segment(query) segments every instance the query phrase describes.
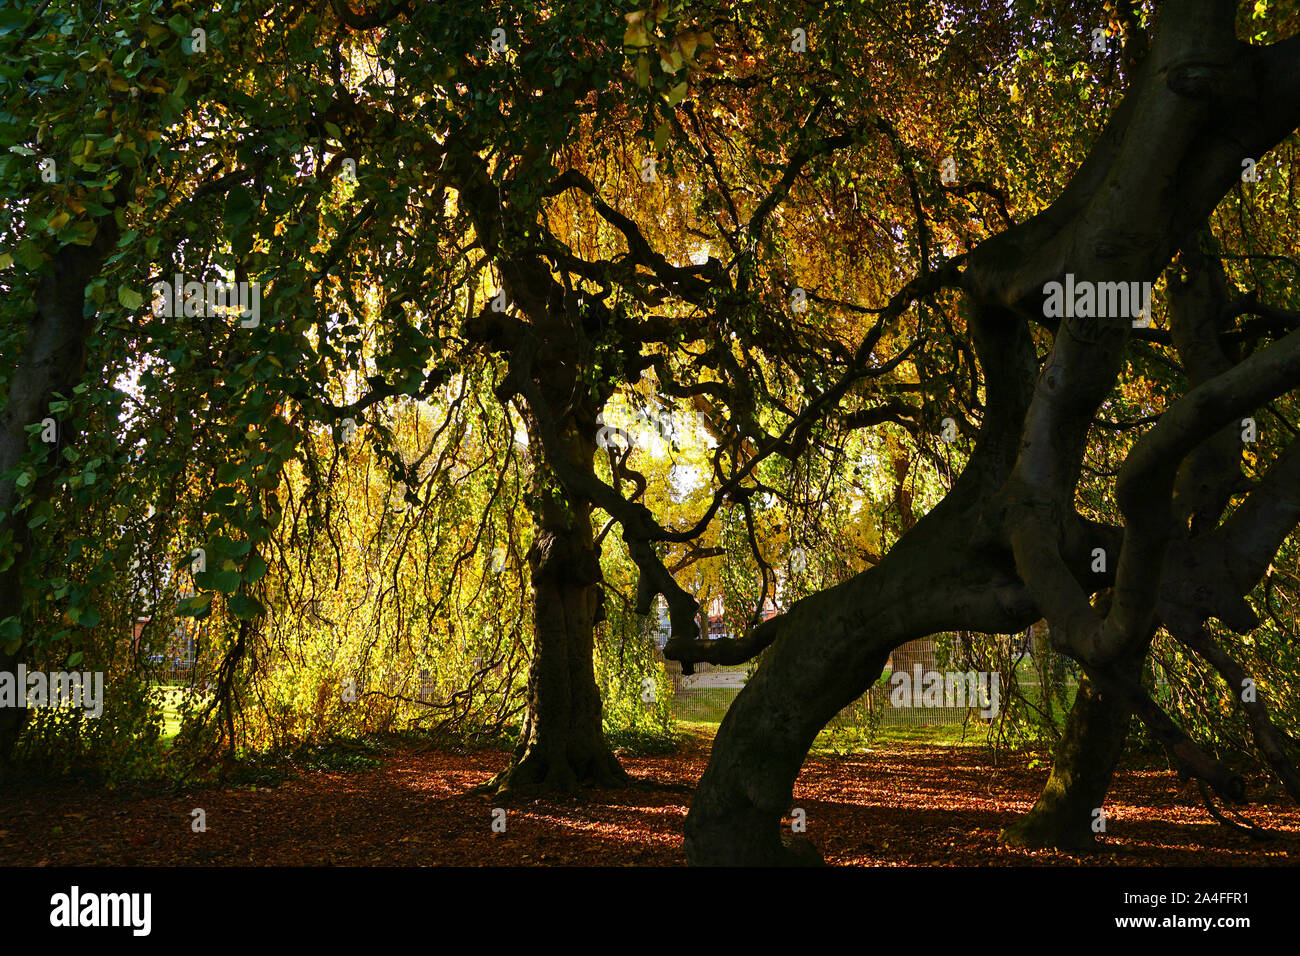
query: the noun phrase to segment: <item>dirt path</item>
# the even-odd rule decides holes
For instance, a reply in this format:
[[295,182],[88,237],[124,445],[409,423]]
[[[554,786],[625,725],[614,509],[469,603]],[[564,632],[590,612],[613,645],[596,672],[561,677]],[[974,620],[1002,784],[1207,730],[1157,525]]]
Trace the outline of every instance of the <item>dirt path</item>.
[[[506,753],[399,750],[384,759],[380,769],[357,774],[312,774],[271,788],[211,789],[182,795],[41,786],[0,793],[0,865],[682,865],[682,828],[690,790],[645,787],[592,793],[585,798],[522,801],[506,805],[506,832],[493,833],[491,814],[499,799],[466,792],[505,765]],[[1016,850],[997,846],[996,832],[1031,805],[1047,769],[1028,770],[1025,759],[996,769],[979,749],[915,748],[809,760],[796,789],[795,805],[806,810],[808,831],[831,863],[843,865],[959,864],[964,865],[1293,865],[1300,862],[1300,810],[1273,795],[1247,811],[1256,823],[1282,832],[1281,838],[1262,845],[1213,822],[1192,789],[1163,770],[1126,769],[1111,792],[1105,852],[1083,855]],[[629,772],[644,781],[690,789],[703,769],[708,752],[699,750],[669,757],[624,759]],[[191,810],[206,810],[207,832],[191,832]]]

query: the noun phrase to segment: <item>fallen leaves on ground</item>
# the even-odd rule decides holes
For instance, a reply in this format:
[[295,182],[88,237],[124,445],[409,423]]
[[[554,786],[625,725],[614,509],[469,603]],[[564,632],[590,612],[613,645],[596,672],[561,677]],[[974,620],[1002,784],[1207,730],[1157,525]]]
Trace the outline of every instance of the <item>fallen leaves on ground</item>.
[[[674,756],[622,758],[639,785],[566,797],[510,800],[468,792],[506,766],[507,753],[397,749],[376,770],[350,774],[313,773],[273,787],[206,789],[185,793],[105,790],[44,784],[0,792],[0,865],[684,865],[683,826],[692,791],[707,761],[707,742]],[[1130,765],[1118,772],[1107,801],[1107,832],[1097,853],[1034,851],[998,845],[997,833],[1031,806],[1048,774],[1019,756],[996,763],[980,749],[917,746],[836,757],[810,757],[797,783],[793,806],[806,810],[807,832],[831,864],[867,866],[926,865],[1293,865],[1300,861],[1300,811],[1275,792],[1258,796],[1245,813],[1278,836],[1262,844],[1216,823],[1205,810],[1195,789],[1164,769]],[[192,809],[205,810],[207,832],[191,831]],[[506,809],[506,832],[492,832],[493,810]]]

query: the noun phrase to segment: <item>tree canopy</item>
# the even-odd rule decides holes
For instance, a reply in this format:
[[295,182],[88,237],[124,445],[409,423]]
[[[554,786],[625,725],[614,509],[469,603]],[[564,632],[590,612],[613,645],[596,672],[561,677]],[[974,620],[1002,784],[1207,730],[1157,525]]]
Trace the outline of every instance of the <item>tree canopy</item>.
[[[890,655],[912,639],[960,631],[982,646],[1046,619],[1050,648],[1083,674],[1043,797],[1004,838],[1047,845],[1087,843],[1133,716],[1214,802],[1240,804],[1247,789],[1229,755],[1248,747],[1297,799],[1294,617],[1300,364],[1295,137],[1300,121],[1300,7],[1272,0],[740,3],[454,3],[234,0],[206,8],[168,0],[32,0],[1,10],[0,212],[0,670],[93,666],[111,673],[111,704],[97,723],[22,707],[0,710],[0,762],[20,751],[128,768],[156,759],[159,715],[149,648],[175,630],[202,636],[206,693],[187,699],[182,737],[187,765],[331,732],[405,726],[519,730],[514,760],[492,785],[504,792],[627,782],[606,736],[611,724],[667,727],[650,635],[661,602],[670,632],[663,654],[682,665],[758,663],[722,724],[687,823],[687,856],[698,863],[774,863],[814,858],[779,827],[815,735],[880,677]],[[702,632],[716,602],[731,624],[721,640]]]

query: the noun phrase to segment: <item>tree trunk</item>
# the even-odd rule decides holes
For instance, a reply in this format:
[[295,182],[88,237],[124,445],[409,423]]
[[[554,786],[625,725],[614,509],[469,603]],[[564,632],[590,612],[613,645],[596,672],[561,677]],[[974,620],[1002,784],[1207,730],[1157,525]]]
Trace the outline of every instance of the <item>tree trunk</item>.
[[[809,747],[827,721],[878,679],[891,652],[911,640],[960,628],[988,633],[1015,633],[1042,617],[1005,553],[973,545],[981,522],[980,503],[1001,485],[1020,445],[1014,424],[1023,417],[1037,360],[1026,325],[1002,320],[1001,310],[975,307],[967,315],[977,349],[988,370],[988,394],[981,438],[955,487],[905,534],[878,564],[836,586],[806,597],[773,622],[778,632],[761,665],[725,714],[685,824],[687,861],[694,865],[770,865],[815,862],[821,858],[809,841],[796,842],[781,827],[781,816],[791,807],[793,787]],[[816,837],[818,820],[808,819],[809,838]]]
[[[1065,731],[1056,748],[1052,771],[1036,803],[1026,815],[1000,833],[999,840],[1012,845],[1035,848],[1081,849],[1091,847],[1095,839],[1094,823],[1103,804],[1114,770],[1125,745],[1131,712],[1124,700],[1103,694],[1082,675],[1075,701],[1068,717]],[[1139,658],[1136,669],[1140,674],[1141,662]]]
[[[584,786],[607,787],[624,785],[629,778],[604,740],[602,704],[594,672],[594,630],[601,606],[599,555],[592,536],[590,503],[565,501],[553,486],[544,485],[543,469],[535,469],[533,495],[534,540],[529,555],[533,595],[534,627],[533,655],[528,677],[526,717],[511,766],[492,782],[498,791],[569,792]],[[585,454],[586,468],[591,467],[593,445],[579,438],[576,429],[567,433],[575,460]]]
[[[685,845],[688,862],[694,865],[754,866],[817,863],[822,858],[809,841],[795,841],[792,834],[782,832],[781,817],[791,808],[794,783],[808,749],[822,727],[838,710],[861,694],[881,673],[890,648],[881,646],[898,621],[872,621],[875,641],[854,641],[850,636],[854,626],[842,612],[832,621],[814,621],[808,603],[800,602],[786,616],[788,636],[779,638],[760,667],[729,708],[717,733],[710,762],[700,781],[685,824]],[[807,821],[814,837],[817,819]]]
[[[30,436],[26,429],[47,417],[50,401],[56,393],[72,398],[72,389],[84,374],[86,361],[85,346],[88,322],[85,316],[85,288],[117,241],[118,231],[112,216],[99,219],[99,231],[91,246],[64,245],[54,255],[35,293],[36,310],[28,321],[26,343],[12,373],[8,394],[0,411],[0,474],[14,468],[28,451]],[[17,550],[13,564],[0,574],[0,619],[23,616],[22,577],[29,551]],[[27,708],[0,708],[0,777],[4,772],[27,717]],[[7,513],[19,500],[13,481],[0,481],[0,531],[5,529]],[[74,434],[70,420],[57,420],[57,441],[47,452],[53,458]],[[0,650],[0,672],[14,673],[23,655],[22,648],[10,655]],[[49,497],[53,485],[48,477],[39,479],[31,491],[35,497]],[[25,688],[17,688],[22,703]],[[15,545],[22,544],[16,533]]]
[[[27,717],[27,708],[21,706],[12,708],[0,708],[0,781],[3,781],[13,755],[14,749]],[[18,654],[6,654],[0,651],[0,671],[15,674],[19,658]],[[25,688],[19,687],[17,691],[19,702],[22,702]],[[0,607],[0,612],[4,612],[4,616],[10,616],[10,607]]]
[[[963,554],[937,546],[939,539],[960,539],[963,521],[953,513],[951,497],[933,511],[875,567],[839,585],[799,601],[780,620],[780,631],[764,661],[728,710],[716,737],[709,765],[701,779],[684,828],[687,856],[692,865],[785,865],[820,861],[812,844],[782,832],[781,817],[792,805],[793,785],[809,747],[827,721],[879,678],[890,652],[906,642],[965,624],[980,631],[997,632],[1027,627],[1038,615],[1008,571],[992,562],[966,560]],[[808,819],[809,837],[816,835],[817,819]]]

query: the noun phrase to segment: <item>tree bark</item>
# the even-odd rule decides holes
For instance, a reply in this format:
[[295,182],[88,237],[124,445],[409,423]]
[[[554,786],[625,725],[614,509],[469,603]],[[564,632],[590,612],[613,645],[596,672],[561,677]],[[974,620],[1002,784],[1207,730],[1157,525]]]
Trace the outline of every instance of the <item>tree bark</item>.
[[[89,322],[85,315],[85,288],[117,241],[118,230],[112,216],[100,218],[98,235],[90,246],[67,245],[56,251],[36,290],[35,311],[28,322],[26,344],[15,368],[0,416],[0,474],[14,468],[28,451],[30,437],[26,427],[43,421],[55,393],[71,398],[72,389],[84,374],[86,362],[85,345]],[[12,566],[0,573],[0,619],[23,616],[22,578],[29,552],[17,549]],[[28,715],[27,707],[0,708],[0,777],[5,771]],[[19,499],[13,481],[0,481],[0,531],[12,522],[10,511]],[[47,453],[55,457],[73,434],[71,421],[57,421],[57,441]],[[10,655],[0,650],[0,672],[14,673],[23,655],[22,647]],[[33,487],[32,494],[41,498],[52,494],[52,481],[43,477]],[[16,534],[15,547],[22,545]],[[26,690],[19,688],[20,699]]]
[[[1000,834],[999,840],[1018,846],[1078,849],[1094,845],[1093,813],[1101,806],[1126,739],[1131,709],[1123,700],[1101,693],[1083,676],[1047,783],[1031,811]],[[1194,251],[1183,253],[1190,276],[1185,283],[1171,277],[1170,287],[1173,339],[1193,386],[1231,369],[1236,359],[1226,353],[1218,337],[1227,320],[1227,297],[1221,264]],[[1192,452],[1180,468],[1175,493],[1180,525],[1196,531],[1214,527],[1240,474],[1237,428],[1229,425]],[[1135,681],[1140,678],[1142,657],[1129,664],[1126,676]]]
[[[780,818],[792,806],[793,786],[809,747],[826,722],[879,678],[891,650],[911,640],[963,625],[991,633],[1026,628],[1038,615],[1011,574],[995,561],[970,561],[966,554],[942,548],[940,541],[960,540],[970,528],[951,513],[951,497],[928,515],[877,566],[845,582],[797,602],[779,621],[779,633],[765,660],[726,713],[686,821],[685,839],[688,862],[695,865],[785,865],[820,861],[812,845],[781,832]],[[815,833],[817,820],[809,820],[810,830]]]
[[[1019,448],[1018,425],[1029,402],[1037,360],[1027,325],[997,307],[969,303],[968,321],[974,343],[987,371],[988,393],[980,439],[954,488],[901,538],[880,563],[832,588],[808,596],[765,625],[777,633],[763,662],[726,712],[685,823],[687,861],[694,865],[779,865],[815,862],[821,857],[810,843],[782,833],[780,823],[793,798],[793,786],[809,747],[826,722],[879,678],[891,651],[912,640],[953,629],[1014,634],[1042,617],[1016,573],[1005,548],[987,535],[982,507],[1005,480]],[[809,821],[810,835],[816,834],[816,819]]]
[[[1036,803],[1027,814],[999,834],[999,840],[1012,845],[1034,848],[1084,849],[1093,846],[1095,811],[1102,806],[1116,766],[1123,751],[1132,710],[1123,699],[1101,692],[1082,674],[1077,695],[1068,717],[1064,733],[1056,748],[1052,771]],[[1140,677],[1143,657],[1139,657],[1129,665],[1128,676],[1135,680]]]
[[[591,504],[563,497],[545,480],[546,469],[535,468],[532,488],[534,539],[528,557],[532,580],[534,623],[533,655],[529,672],[525,720],[511,766],[492,782],[498,791],[569,792],[587,786],[608,787],[625,785],[628,777],[604,739],[602,704],[594,672],[594,631],[602,601],[599,557],[591,529]],[[594,446],[573,428],[566,432],[568,463],[590,469]]]

